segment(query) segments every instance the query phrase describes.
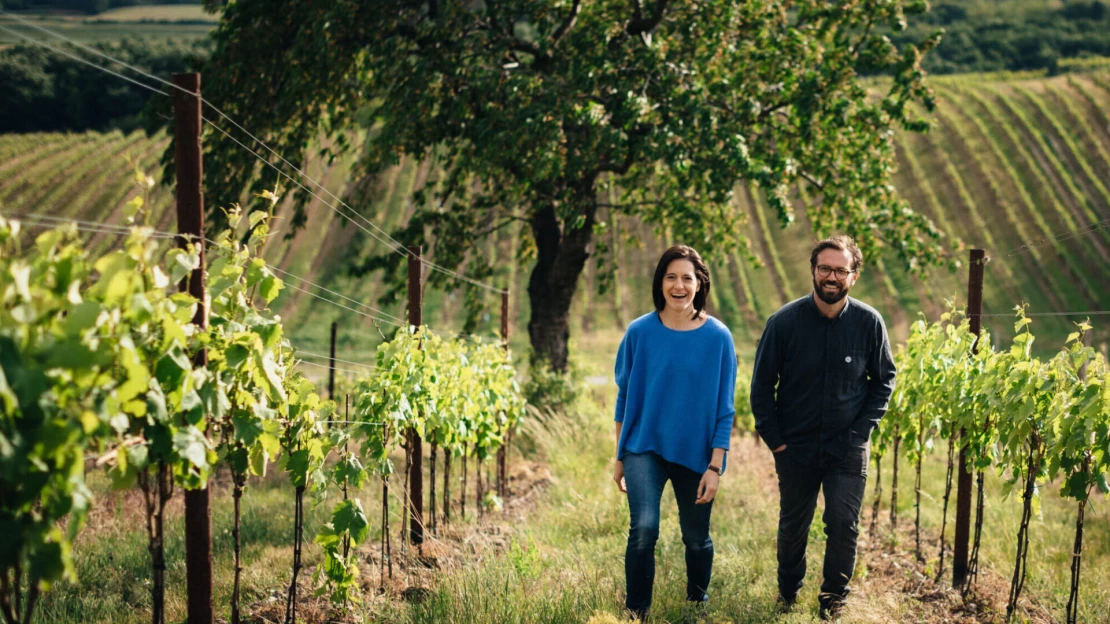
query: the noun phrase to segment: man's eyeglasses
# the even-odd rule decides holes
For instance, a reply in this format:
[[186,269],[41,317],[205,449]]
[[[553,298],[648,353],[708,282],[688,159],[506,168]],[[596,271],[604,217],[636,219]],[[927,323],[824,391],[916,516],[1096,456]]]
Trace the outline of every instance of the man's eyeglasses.
[[846,279],[849,275],[857,272],[858,271],[839,268],[834,269],[826,265],[818,265],[817,268],[818,275],[822,277],[827,277],[832,273],[836,274],[837,279],[842,280]]

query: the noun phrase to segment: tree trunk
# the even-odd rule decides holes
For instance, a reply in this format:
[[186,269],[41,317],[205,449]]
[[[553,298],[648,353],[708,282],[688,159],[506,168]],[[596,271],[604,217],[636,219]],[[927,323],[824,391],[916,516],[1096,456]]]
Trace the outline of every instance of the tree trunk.
[[532,314],[528,327],[531,345],[537,360],[546,361],[553,371],[564,373],[568,369],[569,311],[579,279],[589,255],[588,247],[592,239],[596,212],[596,199],[594,195],[594,182],[580,184],[576,195],[586,219],[575,229],[565,230],[554,205],[542,206],[531,219],[531,226],[537,249],[537,260],[529,280],[528,291]]

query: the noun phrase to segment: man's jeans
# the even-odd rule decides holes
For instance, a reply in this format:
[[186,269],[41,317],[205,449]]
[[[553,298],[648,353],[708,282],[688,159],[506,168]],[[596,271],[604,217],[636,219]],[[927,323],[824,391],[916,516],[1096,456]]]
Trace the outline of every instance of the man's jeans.
[[631,520],[625,561],[627,598],[626,605],[632,611],[645,611],[651,606],[655,568],[655,548],[659,533],[661,499],[665,483],[670,480],[677,500],[682,538],[684,544],[687,575],[686,600],[702,602],[708,600],[707,589],[710,581],[714,552],[709,533],[712,502],[705,504],[694,504],[702,475],[651,453],[635,454],[626,452],[623,462]]
[[823,488],[825,501],[824,522],[827,539],[820,599],[823,607],[843,600],[849,592],[848,584],[854,572],[857,544],[859,516],[866,484],[866,474],[869,458],[869,441],[861,445],[857,442],[850,447],[841,459],[824,452],[807,453],[789,446],[784,451],[774,454],[780,494],[780,516],[777,540],[779,590],[784,599],[792,601],[802,587],[806,569],[806,546],[819,492]]

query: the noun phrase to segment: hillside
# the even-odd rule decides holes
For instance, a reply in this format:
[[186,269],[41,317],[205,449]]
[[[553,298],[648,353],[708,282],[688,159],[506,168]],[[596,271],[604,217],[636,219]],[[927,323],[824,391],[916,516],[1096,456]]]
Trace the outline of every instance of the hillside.
[[[898,134],[899,168],[894,182],[915,208],[930,216],[951,239],[986,249],[992,261],[987,265],[984,307],[986,327],[1008,339],[1012,328],[1008,315],[1015,304],[1027,302],[1031,313],[1103,310],[1110,307],[1106,267],[1110,257],[1110,227],[1056,241],[1051,237],[1110,219],[1110,75],[1103,73],[1005,81],[973,76],[934,79],[939,101],[935,130],[926,135]],[[47,214],[119,224],[121,205],[136,192],[127,156],[152,175],[167,139],[117,133],[0,135],[0,205],[5,213]],[[780,229],[758,189],[745,189],[732,207],[762,267],[756,268],[738,254],[711,260],[715,271],[711,307],[732,327],[742,354],[751,352],[766,317],[784,303],[809,291],[808,248],[814,237],[804,209],[809,197],[802,190],[796,194],[797,224]],[[343,268],[382,247],[316,199],[309,205],[307,227],[287,242],[284,224],[267,249],[267,259],[279,268],[373,306],[386,285],[379,274],[355,280]],[[577,300],[580,322],[572,331],[616,329],[650,308],[650,277],[659,251],[673,236],[653,233],[639,223],[604,215],[618,259],[618,287],[601,297],[591,288],[595,267],[588,268]],[[872,255],[854,293],[883,312],[895,338],[902,339],[919,312],[935,318],[952,295],[966,299],[966,267],[956,274],[935,270],[923,279]],[[351,162],[311,163],[308,172],[332,192],[368,198],[353,204],[387,232],[405,222],[411,210],[409,193],[429,180],[428,166],[407,160],[357,193],[350,183]],[[341,357],[366,361],[378,335],[369,320],[290,288],[277,300],[280,311],[298,330],[293,338],[300,348],[324,354],[331,320],[341,320]],[[514,345],[525,347],[528,304],[524,290],[530,266],[515,260],[520,232],[507,232],[490,246],[495,282],[511,284]],[[425,320],[438,329],[457,330],[464,297],[427,290]],[[1036,317],[1039,349],[1055,350],[1080,316]],[[171,193],[158,186],[152,196],[154,221],[163,231],[174,228]],[[483,291],[491,313],[480,330],[490,335],[498,328],[496,300]],[[1095,316],[1094,345],[1104,349],[1110,333]],[[393,316],[403,316],[401,303],[382,309]],[[1031,249],[1014,251],[1025,243],[1045,240]]]

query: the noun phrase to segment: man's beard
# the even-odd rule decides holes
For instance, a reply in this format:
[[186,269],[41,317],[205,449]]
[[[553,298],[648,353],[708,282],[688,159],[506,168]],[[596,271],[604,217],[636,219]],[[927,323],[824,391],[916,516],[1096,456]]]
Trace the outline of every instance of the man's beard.
[[[833,280],[829,280],[819,283],[815,277],[813,281],[814,290],[818,297],[824,302],[831,305],[839,302],[845,298],[848,294],[850,287]],[[824,290],[823,285],[827,284],[839,288],[836,292],[830,293]]]

